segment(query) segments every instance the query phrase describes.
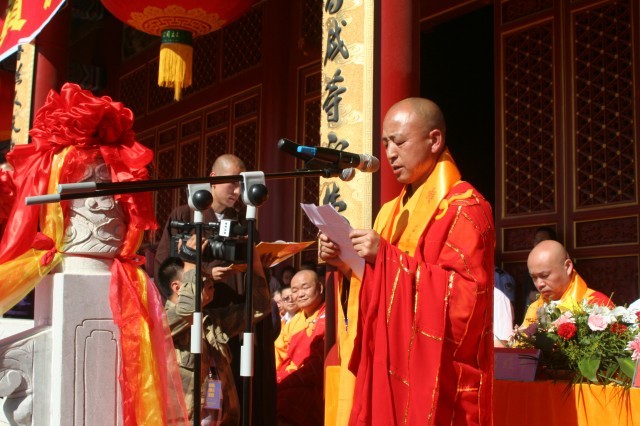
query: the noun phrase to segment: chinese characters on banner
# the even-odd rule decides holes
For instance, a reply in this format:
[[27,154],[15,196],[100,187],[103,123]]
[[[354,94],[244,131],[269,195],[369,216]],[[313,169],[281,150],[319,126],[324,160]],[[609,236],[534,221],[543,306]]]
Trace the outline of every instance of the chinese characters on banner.
[[[323,5],[323,78],[321,138],[323,146],[355,153],[371,153],[373,140],[372,133],[373,105],[373,54],[374,2],[363,2],[359,0],[324,0]],[[371,227],[372,219],[372,174],[357,171],[354,180],[345,183],[337,178],[320,179],[320,204],[330,204],[339,212],[346,217],[354,228]]]
[[33,89],[33,80],[35,64],[36,49],[33,43],[19,45],[16,60],[15,85],[15,94],[13,102],[13,110],[11,126],[11,142],[16,145],[25,144],[29,143],[29,132],[32,107]]
[[0,62],[17,50],[19,45],[31,42],[53,17],[64,3],[64,0],[0,0],[0,11],[2,11],[0,18],[0,24],[2,28],[0,35]]

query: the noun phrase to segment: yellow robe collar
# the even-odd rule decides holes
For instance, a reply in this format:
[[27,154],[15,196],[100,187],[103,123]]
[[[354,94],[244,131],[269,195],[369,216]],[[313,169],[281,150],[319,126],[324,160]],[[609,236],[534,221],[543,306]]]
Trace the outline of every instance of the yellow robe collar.
[[384,205],[378,215],[374,228],[383,238],[403,251],[413,255],[423,232],[427,225],[438,210],[441,203],[454,185],[459,181],[461,176],[449,152],[446,148],[439,158],[432,172],[424,183],[417,188],[406,204],[402,204],[408,188],[406,184],[397,198]]
[[[588,294],[587,294],[589,290],[586,283],[578,273],[574,270],[572,273],[570,284],[561,297],[558,307],[563,312],[577,307]],[[541,296],[528,307],[521,329],[522,328],[526,328],[533,323],[537,322],[537,315],[538,311],[544,304],[550,302]]]

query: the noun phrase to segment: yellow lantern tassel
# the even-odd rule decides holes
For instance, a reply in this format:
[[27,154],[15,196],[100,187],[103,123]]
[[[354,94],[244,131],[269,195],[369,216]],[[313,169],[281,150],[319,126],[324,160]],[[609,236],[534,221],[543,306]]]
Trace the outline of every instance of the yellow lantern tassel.
[[159,60],[159,64],[158,85],[162,87],[174,87],[174,100],[179,101],[182,95],[182,89],[189,87],[192,83],[192,69],[193,57],[192,36],[190,32],[182,30],[164,30],[162,34],[161,46]]

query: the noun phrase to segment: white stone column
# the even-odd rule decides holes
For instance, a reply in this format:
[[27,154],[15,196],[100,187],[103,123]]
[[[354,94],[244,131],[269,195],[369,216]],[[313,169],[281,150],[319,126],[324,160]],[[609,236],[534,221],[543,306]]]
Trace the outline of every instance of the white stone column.
[[[35,326],[51,325],[51,354],[35,353],[36,365],[41,357],[49,358],[51,377],[48,392],[42,392],[38,377],[34,377],[35,386],[34,401],[34,424],[44,405],[40,398],[49,398],[49,425],[122,425],[121,398],[118,376],[120,363],[119,352],[119,332],[113,321],[109,301],[109,292],[111,275],[109,269],[113,261],[73,256],[67,256],[63,263],[64,273],[49,274],[36,288]],[[48,385],[42,382],[42,389]]]

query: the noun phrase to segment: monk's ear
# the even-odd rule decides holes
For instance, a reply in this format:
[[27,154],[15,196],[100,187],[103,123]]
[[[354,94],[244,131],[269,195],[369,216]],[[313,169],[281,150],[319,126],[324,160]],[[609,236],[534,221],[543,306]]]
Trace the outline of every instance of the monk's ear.
[[564,263],[564,266],[567,272],[567,275],[571,275],[571,272],[572,274],[574,268],[573,261],[569,258],[567,258]]
[[432,141],[431,148],[431,152],[434,154],[441,152],[444,147],[444,136],[440,129],[434,129],[429,132],[429,136]]

